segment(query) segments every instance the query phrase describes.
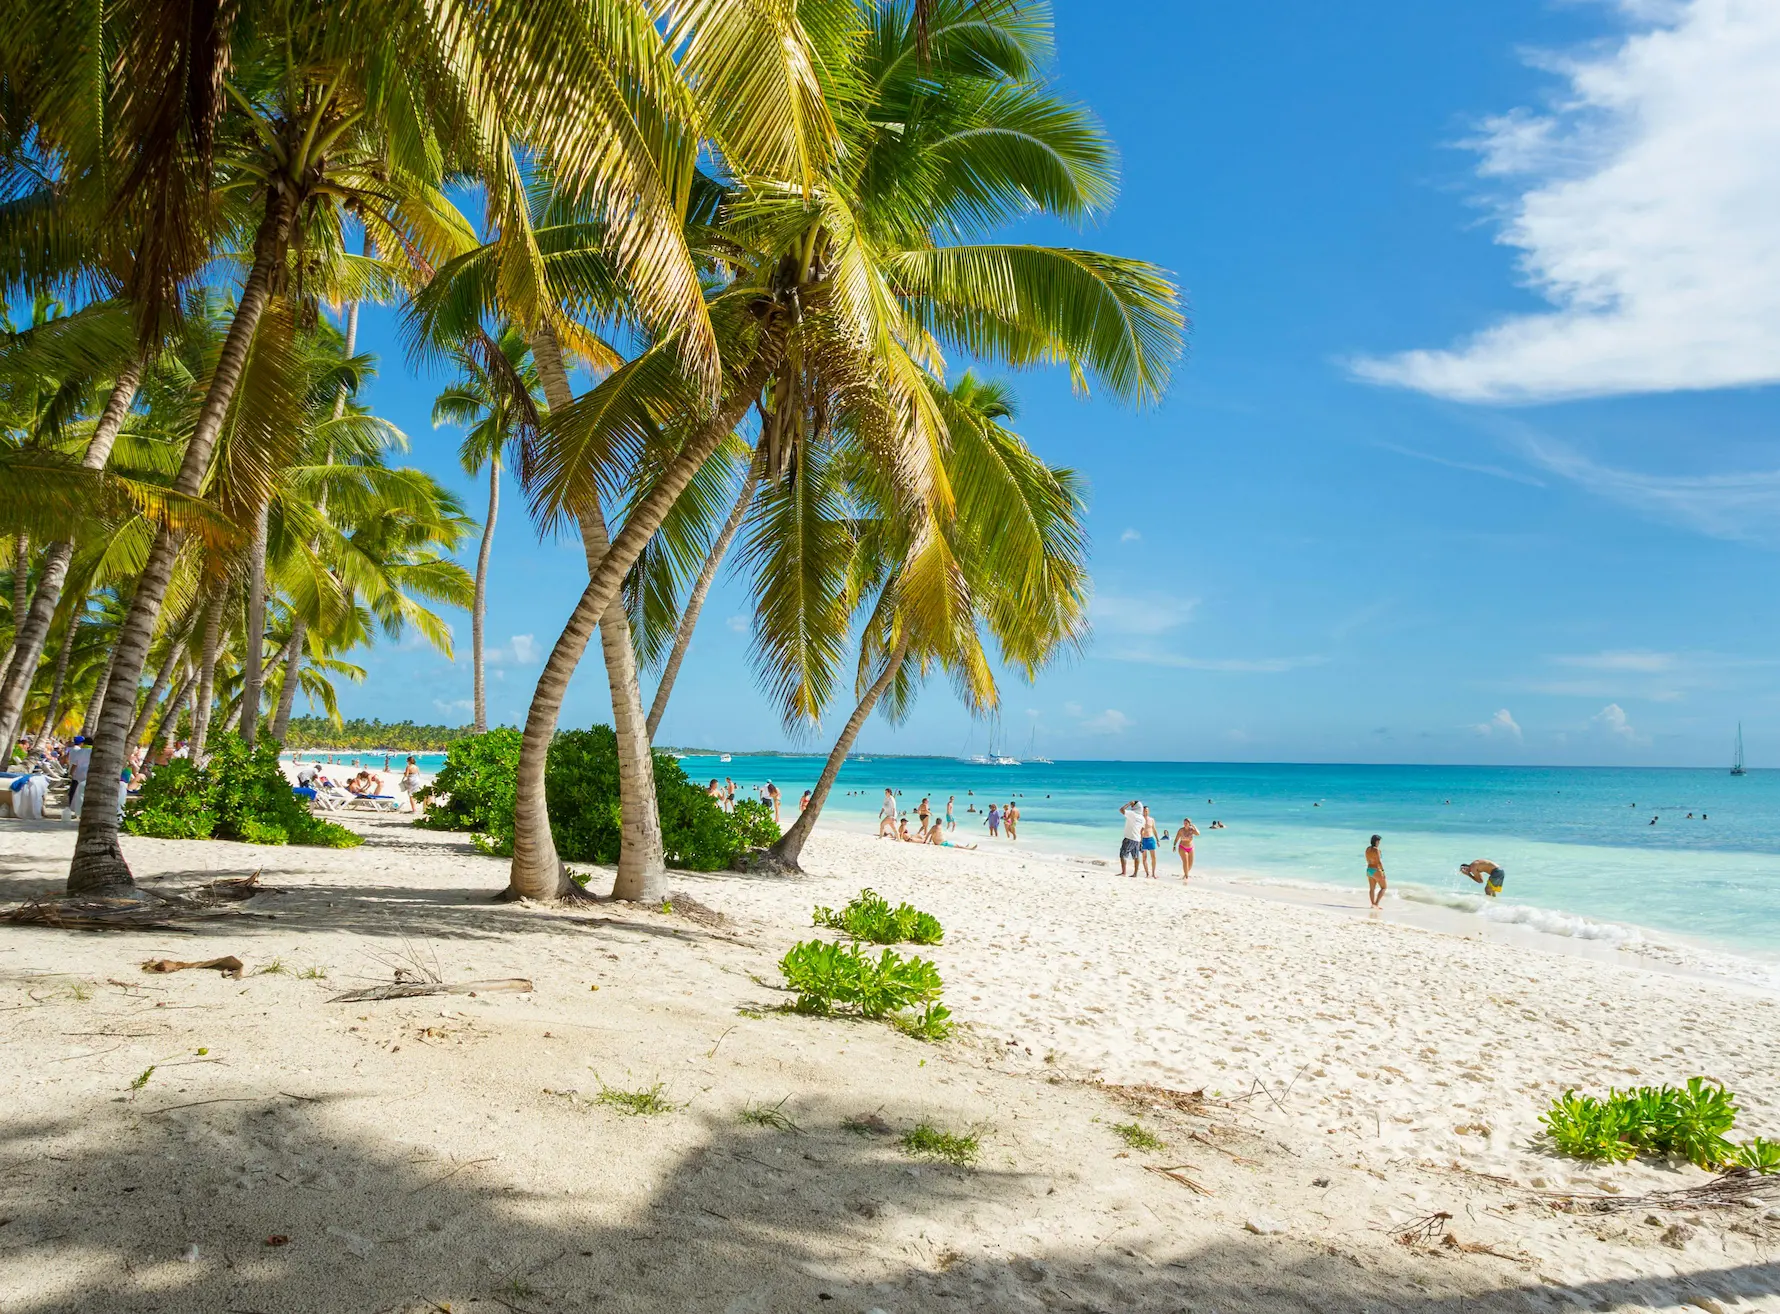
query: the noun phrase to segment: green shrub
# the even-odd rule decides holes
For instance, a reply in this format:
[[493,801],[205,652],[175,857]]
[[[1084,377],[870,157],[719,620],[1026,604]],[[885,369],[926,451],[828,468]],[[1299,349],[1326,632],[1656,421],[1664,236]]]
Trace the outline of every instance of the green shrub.
[[432,783],[417,796],[428,804],[426,812],[413,823],[427,829],[491,833],[504,822],[510,840],[515,792],[515,779],[523,736],[518,729],[498,728],[457,740],[449,746],[446,762]]
[[1758,1136],[1734,1149],[1733,1161],[1736,1165],[1752,1169],[1761,1174],[1780,1174],[1780,1141],[1769,1140]]
[[[616,734],[608,726],[559,732],[552,741],[547,766],[546,798],[556,848],[562,860],[610,865],[618,859],[622,835]],[[430,793],[448,798],[430,807],[423,826],[476,832],[477,847],[495,856],[508,856],[512,853],[516,773],[522,736],[518,730],[496,730],[455,743]],[[707,872],[729,867],[744,848],[774,843],[779,835],[767,809],[757,802],[740,803],[733,817],[689,780],[675,758],[657,753],[653,763],[665,858],[670,867]]]
[[905,1034],[913,1038],[926,1041],[939,1041],[949,1038],[954,1028],[949,1008],[935,1001],[926,1005],[917,1014],[897,1016],[891,1019],[894,1025]]
[[124,827],[129,833],[165,838],[215,838],[261,844],[350,847],[363,843],[362,838],[346,828],[313,816],[292,790],[280,767],[277,741],[261,740],[251,752],[237,735],[222,732],[212,742],[209,760],[201,767],[181,758],[151,772],[139,797],[128,805]]
[[894,1019],[905,1030],[922,1033],[923,1038],[938,1039],[950,1033],[949,1013],[938,1003],[943,983],[933,963],[919,958],[906,958],[887,948],[875,959],[855,944],[845,946],[828,941],[814,940],[797,944],[782,958],[780,966],[788,987],[799,995],[795,1007],[798,1012],[826,1015],[841,1011],[869,1018],[882,1018],[917,1005],[928,1006],[913,1018]]
[[1621,1163],[1641,1153],[1684,1158],[1702,1168],[1713,1170],[1740,1163],[1766,1171],[1780,1170],[1780,1149],[1773,1152],[1774,1166],[1760,1169],[1760,1162],[1772,1146],[1759,1138],[1740,1148],[1727,1139],[1739,1111],[1734,1096],[1718,1084],[1696,1076],[1681,1088],[1670,1086],[1610,1090],[1605,1100],[1568,1091],[1540,1118],[1558,1151],[1582,1159]]
[[927,945],[940,943],[943,938],[943,926],[932,915],[918,911],[906,902],[892,908],[885,899],[867,887],[838,912],[819,905],[813,911],[813,925],[838,930],[854,939],[879,944],[913,943]]

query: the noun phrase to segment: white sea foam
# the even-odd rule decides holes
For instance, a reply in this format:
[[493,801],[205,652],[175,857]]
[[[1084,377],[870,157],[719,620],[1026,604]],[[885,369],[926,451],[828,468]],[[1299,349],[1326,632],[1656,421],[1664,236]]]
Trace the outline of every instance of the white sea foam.
[[1601,942],[1628,949],[1648,942],[1647,934],[1636,926],[1596,920],[1577,914],[1504,901],[1466,892],[1440,890],[1403,883],[1392,891],[1401,899],[1445,907],[1480,916],[1487,921],[1525,926],[1549,935]]

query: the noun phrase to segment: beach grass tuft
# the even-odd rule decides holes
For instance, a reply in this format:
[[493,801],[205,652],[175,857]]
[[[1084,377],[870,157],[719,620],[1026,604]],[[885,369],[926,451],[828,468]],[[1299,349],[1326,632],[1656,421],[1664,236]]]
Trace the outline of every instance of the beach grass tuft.
[[599,1092],[594,1101],[628,1115],[652,1116],[673,1112],[681,1107],[664,1096],[665,1085],[659,1082],[650,1087],[636,1090],[626,1090],[601,1083]]
[[740,1111],[737,1119],[744,1124],[758,1126],[781,1131],[801,1132],[801,1128],[783,1111],[783,1107],[790,1097],[786,1096],[775,1104],[749,1104]]
[[934,1158],[962,1167],[970,1166],[978,1159],[980,1152],[979,1138],[975,1133],[959,1134],[944,1131],[924,1121],[902,1135],[900,1143],[905,1152],[915,1156]]
[[1161,1138],[1135,1120],[1128,1123],[1113,1124],[1112,1130],[1119,1135],[1128,1147],[1142,1151],[1159,1151],[1166,1148],[1166,1144]]

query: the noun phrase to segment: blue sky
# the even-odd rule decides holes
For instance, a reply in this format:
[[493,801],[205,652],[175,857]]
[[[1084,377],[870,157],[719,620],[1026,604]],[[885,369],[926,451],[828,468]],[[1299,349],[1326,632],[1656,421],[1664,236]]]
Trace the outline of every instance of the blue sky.
[[[1086,655],[1003,691],[1002,734],[1017,753],[1035,736],[1049,756],[1210,760],[1723,764],[1741,718],[1753,763],[1780,762],[1779,634],[1771,588],[1780,529],[1780,466],[1773,454],[1780,355],[1780,136],[1770,91],[1780,73],[1780,16],[1758,0],[1428,4],[1415,0],[1234,6],[1193,0],[1105,5],[1060,0],[1058,82],[1103,117],[1125,159],[1119,208],[1080,242],[1151,259],[1176,272],[1192,303],[1192,350],[1165,405],[1140,415],[1074,397],[1061,376],[1019,375],[1020,429],[1044,456],[1081,469],[1092,487],[1095,640]],[[537,542],[510,487],[495,541],[489,624],[492,717],[520,722],[539,666],[586,575],[575,545]],[[726,580],[712,598],[660,736],[664,742],[743,748],[796,747],[753,682],[743,595]],[[367,653],[368,684],[341,692],[346,714],[467,722],[469,625],[462,619],[457,663],[413,645]],[[408,372],[387,312],[371,312],[365,342],[385,357],[371,400],[414,438],[413,460],[484,503],[455,465],[456,433],[432,431],[426,415],[437,380]],[[872,751],[957,753],[984,735],[937,680],[899,729],[875,719],[861,742]],[[608,718],[596,646],[566,705],[565,725]]]

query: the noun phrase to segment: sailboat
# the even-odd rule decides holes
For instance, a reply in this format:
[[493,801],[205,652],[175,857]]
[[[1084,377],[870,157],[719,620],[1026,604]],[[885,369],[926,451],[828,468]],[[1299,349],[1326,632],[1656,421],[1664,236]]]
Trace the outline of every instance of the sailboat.
[[1032,730],[1032,734],[1029,742],[1028,755],[1025,761],[1031,764],[1040,764],[1049,765],[1054,764],[1052,759],[1036,754],[1036,725]]
[[1739,721],[1733,763],[1729,774],[1736,776],[1742,776],[1746,774],[1744,762],[1744,751],[1741,725]]

